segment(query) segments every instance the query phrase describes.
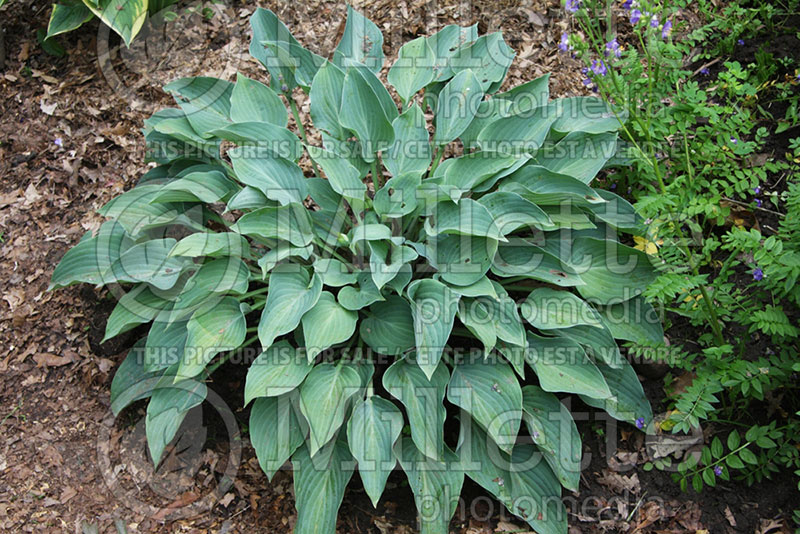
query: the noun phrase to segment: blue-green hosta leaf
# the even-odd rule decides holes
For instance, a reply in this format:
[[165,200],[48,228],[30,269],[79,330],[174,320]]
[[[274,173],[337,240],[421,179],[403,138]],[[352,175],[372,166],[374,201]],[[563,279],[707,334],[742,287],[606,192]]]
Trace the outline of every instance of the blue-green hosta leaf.
[[182,271],[187,265],[187,261],[183,258],[169,257],[169,253],[176,243],[175,239],[168,238],[147,241],[133,246],[127,250],[112,264],[111,269],[117,281],[132,282],[146,282],[161,290],[167,290],[173,287],[178,280]]
[[390,178],[382,188],[377,192],[373,201],[373,206],[377,214],[383,217],[398,218],[412,213],[417,207],[416,189],[421,185],[421,175],[415,172],[411,172]]
[[347,68],[342,94],[341,110],[346,108],[347,112],[340,115],[339,120],[343,127],[355,132],[361,146],[361,156],[365,161],[370,162],[375,161],[376,153],[390,147],[394,140],[394,131],[390,120],[385,114],[378,96],[374,91],[365,76],[370,73],[362,74],[356,67]]
[[[92,17],[92,13],[88,7],[82,3],[69,4],[53,4],[52,10],[48,25],[46,39],[71,31],[78,28]],[[0,6],[6,1],[4,0],[0,4]]]
[[331,440],[344,422],[346,408],[349,399],[361,390],[361,378],[353,366],[342,363],[335,365],[328,363],[322,363],[315,366],[306,378],[300,388],[300,408],[310,427],[309,451],[313,457],[323,446]]
[[522,391],[514,372],[508,364],[497,358],[481,358],[456,363],[448,386],[447,397],[449,401],[467,411],[476,422],[484,428],[501,449],[510,452],[516,440],[522,415]]
[[477,149],[478,145],[478,136],[484,128],[503,117],[508,116],[513,105],[511,101],[496,98],[492,98],[481,102],[475,117],[473,120],[460,136],[462,142],[465,149]]
[[484,193],[495,188],[496,184],[522,167],[529,163],[532,158],[530,154],[521,154],[512,165],[495,173],[487,178],[479,185],[473,188],[473,193]]
[[278,242],[275,246],[265,253],[257,262],[262,271],[262,279],[266,279],[266,275],[284,260],[293,257],[300,258],[307,261],[313,253],[313,246],[296,247],[287,242]]
[[574,269],[554,255],[524,239],[513,237],[497,249],[497,254],[493,257],[492,272],[497,275],[503,277],[521,276],[550,283],[564,287],[578,286],[584,283]]
[[384,62],[383,45],[383,36],[380,30],[374,23],[348,5],[347,14],[347,20],[342,38],[334,52],[333,62],[344,69],[347,64],[346,59],[366,65],[370,70],[376,74],[380,72]]
[[358,319],[358,313],[344,308],[336,301],[336,297],[331,292],[323,291],[314,307],[302,317],[303,332],[308,361],[312,361],[321,352],[326,349],[351,338],[354,333]]
[[509,111],[512,113],[523,113],[527,111],[535,109],[548,103],[549,97],[549,81],[550,75],[549,73],[532,80],[524,83],[502,93],[498,93],[494,95],[494,99],[500,99],[508,101],[513,104]]
[[517,170],[501,183],[498,190],[513,192],[540,206],[558,206],[567,201],[579,205],[604,204],[604,200],[598,193],[583,182],[565,174],[560,174],[540,165],[528,164]]
[[618,230],[631,232],[642,228],[643,220],[636,212],[635,208],[627,201],[621,197],[611,192],[599,189],[595,189],[596,194],[607,202],[589,204],[587,207],[594,215],[598,219]]
[[211,204],[226,198],[239,189],[238,185],[229,179],[222,173],[218,171],[207,171],[190,173],[181,178],[168,182],[154,198],[152,202],[201,202]]
[[129,47],[133,39],[140,31],[147,17],[148,0],[98,0],[95,2],[84,1],[84,3],[104,24],[108,26],[123,39],[124,44]]
[[191,409],[199,405],[205,400],[207,393],[207,387],[203,381],[185,380],[176,384],[160,387],[155,389],[148,405],[146,419],[146,434],[148,446],[153,463],[157,466],[167,445],[172,441],[185,417]]
[[458,72],[468,68],[473,71],[482,88],[482,92],[492,93],[500,86],[516,54],[503,40],[501,31],[478,37],[471,45],[460,47],[450,60],[450,65],[453,71]]
[[316,304],[321,294],[322,288],[322,281],[316,274],[310,275],[307,270],[295,264],[283,264],[276,267],[271,273],[269,281],[269,291],[266,304],[259,323],[258,336],[264,350],[272,345],[276,337],[294,331],[300,323],[302,316]]
[[536,152],[543,144],[555,119],[552,106],[544,105],[536,109],[500,118],[484,127],[477,136],[477,144],[481,150],[516,155]]
[[559,480],[545,461],[542,461],[542,455],[534,445],[522,444],[515,447],[510,459],[509,468],[511,480],[512,505],[510,509],[512,513],[524,519],[537,533],[546,534],[563,534],[567,529],[567,511],[560,498],[561,492]]
[[497,332],[491,316],[491,312],[485,300],[481,299],[466,298],[459,301],[458,318],[483,345],[485,354],[491,353],[497,342]]
[[297,247],[302,247],[310,244],[313,239],[313,234],[311,228],[311,221],[308,211],[303,205],[289,204],[278,207],[264,207],[245,214],[235,224],[231,226],[231,230],[240,234],[285,240]]
[[485,300],[490,308],[498,338],[513,345],[520,346],[525,346],[525,331],[515,299],[511,298],[500,283],[492,281],[494,290],[497,295],[496,299],[486,297]]
[[149,330],[145,343],[143,366],[149,372],[162,371],[176,364],[182,359],[188,334],[187,329],[188,320],[168,322],[168,310],[164,310],[155,320]]
[[564,202],[559,206],[542,206],[543,209],[558,230],[566,229],[575,231],[582,230],[591,230],[597,228],[592,222],[585,212],[569,202]]
[[403,45],[398,52],[398,58],[389,70],[388,80],[396,89],[403,102],[408,102],[413,95],[432,81],[434,77],[433,67],[436,61],[435,53],[430,47],[425,37],[419,37]]
[[361,338],[371,349],[380,354],[399,356],[413,349],[415,345],[415,341],[413,319],[410,305],[406,299],[396,295],[392,295],[382,302],[378,302],[371,305],[359,328],[359,334]]
[[283,103],[275,92],[264,84],[237,73],[237,80],[231,95],[230,119],[236,123],[256,122],[269,123],[282,127],[286,127],[288,123],[288,114]]
[[314,261],[314,271],[322,279],[324,286],[336,287],[340,287],[357,282],[357,273],[351,272],[345,263],[333,258],[319,258]]
[[114,415],[118,416],[121,411],[135,401],[150,397],[160,375],[144,367],[144,339],[141,339],[131,348],[115,373],[110,388],[110,406]]
[[402,295],[406,287],[411,281],[413,274],[412,266],[409,264],[403,264],[401,267],[397,275],[392,280],[387,283],[387,287],[395,291],[398,295]]
[[162,309],[171,306],[172,302],[160,291],[153,291],[148,284],[141,284],[136,286],[124,295],[120,299],[111,314],[108,318],[103,342],[119,334],[130,330],[141,324],[149,322],[157,316]]
[[52,274],[49,290],[81,282],[97,285],[114,282],[113,276],[109,271],[110,267],[120,258],[121,254],[133,246],[133,241],[120,223],[113,221],[108,221],[102,224],[96,235],[92,236],[91,232],[86,233],[78,244],[66,252]]
[[521,228],[552,228],[553,225],[546,213],[536,205],[515,193],[498,191],[483,196],[477,202],[486,207],[500,233],[505,236]]
[[612,393],[611,397],[600,399],[581,395],[581,399],[588,405],[605,410],[610,415],[616,419],[634,424],[638,418],[643,418],[646,426],[653,418],[652,410],[634,369],[626,360],[622,359],[622,366],[618,368],[611,367],[602,362],[597,362],[598,368],[603,375]]
[[352,251],[356,251],[356,245],[363,241],[372,242],[370,241],[391,240],[401,241],[392,237],[392,230],[389,226],[375,222],[364,221],[364,223],[354,226],[349,235],[350,247]]
[[295,80],[299,86],[308,91],[318,70],[327,60],[320,56],[311,52],[300,45],[295,43],[280,41],[265,41],[263,44],[272,51],[281,66],[286,67],[291,71]]
[[345,76],[345,72],[332,63],[328,62],[320,67],[312,82],[309,93],[311,118],[315,127],[339,139],[343,139],[347,136],[341,125],[339,120]]
[[477,23],[468,27],[462,27],[455,25],[448,25],[438,32],[426,38],[429,46],[435,52],[435,64],[433,68],[434,76],[434,80],[442,82],[452,77],[454,73],[449,65],[450,60],[453,56],[460,48],[473,42],[478,38]]
[[278,397],[261,397],[256,399],[251,410],[249,422],[249,435],[260,466],[270,481],[274,475],[287,461],[303,443],[308,431],[307,421],[298,412],[298,393],[295,391]]
[[601,327],[581,325],[563,329],[559,329],[551,331],[554,334],[571,340],[580,343],[586,350],[589,355],[593,356],[596,362],[602,361],[616,368],[620,366],[624,360],[620,354],[618,346],[611,333],[605,325],[601,323]]
[[231,82],[211,77],[195,77],[178,79],[166,85],[163,90],[171,92],[194,130],[204,138],[212,137],[211,131],[224,127],[231,122],[230,117],[230,100],[234,86]]
[[664,333],[659,313],[641,296],[637,296],[623,303],[619,303],[608,306],[599,306],[598,311],[602,317],[603,321],[610,331],[614,338],[637,342],[661,343],[664,339]]
[[418,258],[418,254],[413,248],[403,245],[399,246],[387,241],[370,241],[368,245],[370,252],[370,271],[374,283],[379,290],[398,275],[403,266],[412,262]]
[[318,163],[322,168],[333,190],[343,197],[359,201],[363,201],[366,191],[366,187],[360,178],[360,174],[358,170],[350,164],[348,160],[340,157],[334,153],[314,146],[308,146],[307,148],[312,159]]
[[448,534],[450,521],[456,510],[463,483],[465,473],[461,470],[459,459],[449,448],[445,447],[441,460],[431,458],[419,450],[411,440],[404,438],[395,444],[395,452],[406,475],[413,493],[421,526],[420,534]]
[[193,313],[187,324],[187,337],[184,353],[177,372],[176,381],[197,376],[217,353],[236,349],[245,341],[246,331],[246,321],[238,300],[232,297],[225,297],[207,306],[202,307]]
[[545,459],[564,487],[577,492],[580,480],[582,450],[581,439],[569,410],[553,395],[536,386],[523,387],[523,418],[534,442],[543,453]]
[[209,257],[230,256],[245,257],[249,256],[250,246],[246,239],[237,233],[229,232],[218,233],[208,232],[197,232],[182,239],[169,251],[169,256],[202,257]]
[[419,253],[427,258],[432,265],[439,271],[442,280],[448,283],[461,286],[468,286],[480,280],[488,271],[497,250],[497,240],[473,236],[466,236],[442,234],[428,239],[423,250],[418,249]]
[[492,152],[473,152],[451,160],[452,162],[446,168],[442,182],[443,186],[451,185],[465,192],[470,191],[476,186],[497,173],[517,163],[519,159],[514,156]]
[[483,296],[495,298],[499,298],[492,281],[488,277],[484,276],[472,284],[465,286],[459,286],[447,283],[448,287],[453,291],[463,297],[479,297]]
[[291,89],[297,85],[291,65],[285,65],[281,63],[281,58],[276,55],[274,50],[264,43],[282,42],[295,44],[299,47],[300,43],[294,38],[289,30],[270,9],[257,8],[249,20],[254,34],[249,47],[250,54],[266,67],[270,74],[270,84],[275,91],[279,90],[282,84]]
[[385,300],[372,278],[371,272],[363,271],[357,276],[358,284],[358,288],[348,285],[341,288],[338,294],[339,303],[346,309],[356,311],[361,309],[375,302]]
[[149,229],[178,223],[199,229],[199,225],[189,220],[183,213],[185,209],[180,205],[152,203],[152,201],[161,190],[161,186],[153,184],[146,184],[134,188],[111,200],[97,212],[108,219],[114,219],[133,237],[138,237],[141,232]]
[[524,353],[525,359],[531,367],[535,370],[541,386],[544,391],[574,393],[599,399],[608,398],[611,394],[607,383],[595,364],[588,357],[580,344],[566,337],[540,337],[528,332],[527,339],[527,347]]
[[394,141],[390,149],[383,154],[383,163],[393,176],[397,177],[409,173],[421,177],[428,168],[431,162],[432,155],[425,118],[421,109],[417,104],[413,104],[393,121]]
[[545,287],[541,287],[532,291],[521,306],[522,314],[529,323],[540,330],[548,330],[566,328],[579,325],[587,325],[602,328],[602,323],[596,312],[584,301],[569,291],[557,290]]
[[508,470],[509,457],[501,451],[495,442],[469,417],[461,417],[459,439],[456,452],[460,458],[461,467],[467,476],[472,479],[506,506],[510,508],[511,498],[511,483],[512,479]]
[[188,280],[178,295],[170,312],[170,322],[186,317],[191,314],[202,305],[207,305],[210,298],[217,298],[221,295],[230,292],[241,294],[246,292],[249,284],[250,272],[248,267],[239,257],[229,256],[206,262]]
[[422,371],[413,357],[408,356],[398,360],[389,367],[384,374],[382,381],[384,388],[404,405],[409,419],[412,439],[418,449],[428,457],[437,459],[442,458],[444,447],[443,429],[446,413],[443,403],[449,376],[446,364],[440,364],[429,379]]
[[445,145],[460,136],[475,116],[483,96],[483,91],[479,80],[470,68],[460,72],[446,84],[439,95],[436,111],[436,127],[433,142],[436,146]]
[[414,319],[414,329],[416,344],[416,361],[427,377],[431,378],[438,367],[442,354],[450,336],[458,306],[459,296],[442,283],[431,279],[423,279],[412,282],[409,286],[407,292],[412,305],[412,315]]
[[211,131],[215,136],[232,142],[241,147],[242,154],[248,157],[268,157],[272,155],[295,162],[301,157],[303,149],[299,137],[285,127],[267,122],[253,121],[233,123],[223,128]]
[[581,132],[573,132],[551,147],[544,147],[536,156],[536,160],[543,166],[554,172],[570,176],[586,184],[590,183],[598,173],[615,154],[617,150],[617,133],[610,133],[592,134]]
[[578,271],[585,284],[576,288],[582,297],[593,303],[604,305],[616,304],[640,295],[655,278],[656,274],[647,254],[612,240],[604,240],[587,237],[577,237],[573,245],[572,266]]
[[389,475],[394,468],[397,462],[392,449],[400,434],[404,423],[403,416],[399,409],[388,400],[375,396],[371,396],[355,407],[347,425],[347,434],[350,451],[358,463],[359,473],[366,492],[375,507],[380,499]]
[[277,397],[288,393],[300,385],[312,369],[312,365],[308,363],[302,352],[297,350],[285,341],[280,341],[267,349],[256,358],[250,366],[246,378],[244,400],[245,407],[253,398],[266,397]]
[[503,241],[507,240],[495,223],[491,214],[485,206],[469,198],[462,198],[457,204],[447,201],[438,203],[434,208],[432,215],[425,220],[425,230],[429,235],[448,234],[471,235]]
[[292,457],[294,480],[295,506],[298,512],[297,522],[294,527],[294,534],[335,534],[337,518],[346,487],[352,476],[354,468],[354,462],[345,442],[333,441],[326,448],[327,455],[320,453],[313,459],[306,446],[300,447]]
[[551,128],[555,131],[563,133],[576,132],[585,132],[591,134],[597,134],[607,132],[614,132],[620,129],[627,117],[621,116],[622,122],[615,116],[613,111],[602,98],[581,96],[559,99],[555,101],[557,119]]
[[275,200],[283,205],[293,203],[301,204],[308,194],[307,186],[302,170],[294,162],[268,154],[252,154],[248,147],[238,147],[228,151],[236,177],[240,181],[261,191],[270,199]]

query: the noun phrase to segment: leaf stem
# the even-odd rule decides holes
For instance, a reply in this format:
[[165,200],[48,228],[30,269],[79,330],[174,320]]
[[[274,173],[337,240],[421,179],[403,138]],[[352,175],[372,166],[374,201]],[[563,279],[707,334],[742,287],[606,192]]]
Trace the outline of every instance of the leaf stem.
[[[290,107],[298,129],[301,135],[301,137],[305,145],[308,145],[308,139],[301,119],[299,113],[296,103],[293,97],[289,94],[286,94],[287,98],[290,104]],[[314,170],[315,176],[320,177],[322,176],[316,164],[309,154],[309,159]]]
[[431,168],[427,176],[428,177],[433,176],[441,161],[444,155],[444,146],[436,146],[436,154]]
[[265,293],[267,293],[269,289],[268,286],[267,287],[263,287],[243,294],[237,297],[240,302],[246,298],[247,298]]

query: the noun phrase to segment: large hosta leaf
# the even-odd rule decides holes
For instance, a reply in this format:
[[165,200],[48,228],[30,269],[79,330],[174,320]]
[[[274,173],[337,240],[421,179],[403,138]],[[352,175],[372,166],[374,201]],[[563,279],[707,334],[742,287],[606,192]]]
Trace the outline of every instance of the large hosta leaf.
[[551,148],[545,148],[536,156],[537,162],[554,172],[571,176],[580,181],[587,184],[591,182],[597,174],[615,154],[617,149],[617,133],[590,134],[582,132],[574,132],[569,134]]
[[358,462],[359,473],[366,492],[376,508],[389,475],[396,465],[396,459],[392,449],[400,434],[404,423],[402,414],[398,408],[388,400],[375,396],[371,396],[355,407],[348,423],[347,434],[350,451]]
[[460,286],[469,286],[483,278],[490,268],[498,246],[497,240],[473,236],[464,236],[448,234],[441,234],[428,240],[423,254],[439,272],[443,281]]
[[207,389],[204,381],[186,380],[173,385],[161,387],[154,391],[147,408],[146,425],[146,433],[148,446],[154,465],[158,465],[164,450],[175,436],[182,422],[189,411],[203,402],[207,394]]
[[133,39],[140,31],[147,17],[148,0],[97,0],[97,2],[84,1],[85,5],[105,24],[121,37],[128,47]]
[[267,349],[255,359],[248,369],[245,386],[244,401],[246,406],[252,399],[259,397],[275,397],[283,395],[298,387],[312,369],[312,365],[308,363],[304,355],[285,341],[280,341]]
[[276,93],[266,85],[237,73],[237,80],[231,95],[231,106],[230,117],[235,122],[261,122],[270,123],[284,127],[288,125],[288,115],[285,107]]
[[266,67],[270,74],[270,82],[273,89],[278,90],[284,84],[290,89],[296,86],[296,81],[292,65],[284,63],[274,47],[270,47],[267,43],[285,43],[296,46],[295,51],[302,49],[299,42],[294,38],[289,30],[270,9],[257,8],[251,17],[250,22],[253,32],[253,37],[250,44],[249,53]]
[[309,154],[322,168],[330,183],[334,191],[346,198],[353,199],[360,201],[362,200],[366,191],[366,187],[360,179],[360,174],[358,170],[350,164],[348,160],[339,156],[332,152],[312,146],[308,146]]
[[529,323],[540,330],[547,330],[565,328],[580,325],[585,325],[601,327],[601,320],[595,311],[584,301],[569,291],[557,290],[543,287],[536,289],[529,294],[526,300],[521,306],[522,314]]
[[276,397],[264,397],[256,399],[252,408],[249,421],[250,440],[255,450],[260,466],[270,481],[274,475],[287,461],[302,444],[308,431],[307,424],[302,415],[298,413],[298,393],[294,392]]
[[489,210],[483,205],[469,198],[463,198],[457,204],[449,201],[441,202],[436,205],[432,214],[426,219],[425,228],[429,235],[448,234],[471,235],[489,238],[501,241],[507,241],[500,229],[495,223]]
[[326,455],[318,455],[327,458],[327,462],[320,462],[311,456],[306,446],[299,448],[291,458],[294,471],[294,483],[295,505],[298,511],[298,517],[294,529],[294,534],[335,534],[337,515],[348,483],[353,474],[354,462],[345,443],[335,441],[327,446],[333,449]]
[[242,236],[236,233],[230,232],[216,233],[206,232],[198,232],[181,239],[170,251],[168,256],[176,256],[199,257],[206,256],[210,257],[225,256],[232,256],[237,257],[248,256],[250,248],[246,239]]
[[398,52],[398,58],[392,66],[388,74],[388,81],[394,86],[402,100],[406,103],[418,91],[427,85],[433,80],[434,74],[433,68],[436,58],[425,37],[419,37],[403,45]]
[[411,308],[407,300],[399,296],[393,295],[383,302],[378,302],[371,305],[359,328],[359,334],[361,338],[371,349],[380,354],[384,354],[398,356],[414,348],[415,344],[414,328]]
[[611,305],[623,302],[641,294],[644,290],[657,276],[646,253],[613,241],[579,236],[574,242],[572,264],[586,284],[576,287],[581,296],[593,303],[604,305]]
[[456,139],[467,127],[477,113],[483,94],[480,82],[471,69],[465,69],[452,78],[444,87],[439,95],[436,111],[436,128],[433,141],[436,146],[444,145]]
[[513,60],[515,53],[504,41],[500,31],[477,38],[473,43],[458,49],[454,54],[450,61],[451,68],[457,72],[463,69],[470,69],[474,72],[476,79],[480,84],[483,92],[491,93],[497,90]]
[[416,362],[430,380],[439,365],[440,359],[451,333],[458,304],[459,296],[442,283],[431,279],[424,279],[413,282],[408,289],[408,294],[412,304],[412,314],[414,321],[414,331],[416,342]]
[[[429,137],[423,112],[417,104],[413,104],[392,122],[394,133],[394,142],[391,148],[384,153],[383,158],[384,164],[393,176],[398,177],[407,173],[420,176],[426,171],[431,162],[431,149],[429,141]],[[404,200],[409,203],[416,202],[412,192]]]
[[175,285],[187,263],[185,259],[172,257],[168,255],[177,242],[173,239],[156,239],[135,245],[125,251],[110,267],[116,281],[135,282],[146,282],[161,290],[168,290]]
[[489,124],[480,131],[477,138],[477,144],[483,151],[494,151],[509,154],[535,153],[542,145],[555,119],[552,106],[542,106],[533,111],[527,111],[501,118]]
[[161,292],[152,290],[150,285],[142,284],[135,287],[121,298],[108,318],[106,325],[106,329],[103,341],[107,340],[138,325],[151,321],[159,314],[161,310],[171,305],[171,300]]
[[351,285],[343,286],[339,292],[338,297],[339,303],[346,309],[356,311],[361,309],[375,302],[385,300],[380,291],[375,284],[370,272],[362,272],[357,276],[358,284],[358,288]]
[[464,480],[464,473],[460,466],[459,458],[446,446],[441,460],[433,459],[425,455],[415,446],[415,442],[404,437],[395,446],[395,452],[406,475],[413,493],[421,525],[421,534],[447,534],[449,523],[458,505],[458,500]]
[[547,214],[538,206],[515,193],[497,191],[481,197],[478,202],[487,208],[494,223],[500,234],[505,236],[521,228],[532,229],[549,228],[553,226]]
[[382,288],[397,276],[403,266],[412,262],[418,258],[418,254],[413,248],[406,246],[398,246],[391,242],[387,241],[371,241],[368,245],[370,252],[370,271],[373,281],[378,289]]
[[346,60],[354,61],[365,65],[377,75],[383,66],[384,58],[382,47],[383,43],[383,36],[380,30],[374,23],[350,6],[347,8],[347,20],[342,37],[334,53],[333,62],[342,68],[346,67]]
[[282,204],[300,203],[308,196],[307,186],[301,169],[293,161],[268,154],[253,153],[248,147],[238,147],[228,151],[237,178],[246,185],[256,188],[262,192],[270,199],[275,200]]
[[209,261],[202,265],[186,283],[177,297],[171,310],[169,320],[173,321],[186,317],[192,313],[200,306],[207,303],[212,298],[230,292],[242,294],[246,292],[248,287],[250,274],[249,268],[239,257],[230,256]]
[[508,243],[502,243],[493,259],[491,268],[493,273],[502,277],[520,276],[550,283],[564,287],[579,286],[585,283],[574,269],[546,250],[522,238],[510,238]]
[[566,337],[545,338],[528,332],[528,341],[525,353],[525,359],[535,370],[542,389],[549,392],[563,392],[580,394],[600,399],[608,398],[611,394],[607,383],[595,364],[588,357],[580,344]]
[[603,321],[615,338],[636,342],[662,343],[664,338],[664,333],[658,311],[641,296],[637,296],[625,302],[615,304],[608,306],[598,306],[598,311],[602,315]]
[[441,363],[430,378],[426,377],[413,358],[409,356],[397,361],[388,368],[383,377],[383,387],[404,405],[410,422],[411,436],[417,448],[430,458],[441,459],[444,449],[443,429],[446,413],[443,402],[449,377],[447,367]]
[[312,361],[322,351],[351,338],[354,334],[359,314],[353,311],[345,309],[336,301],[336,297],[331,292],[323,291],[317,302],[302,318],[303,333],[308,360]]
[[324,131],[338,139],[342,139],[346,136],[339,119],[345,76],[345,72],[332,63],[328,62],[321,66],[314,78],[309,92],[310,106],[310,113],[315,127]]
[[242,152],[250,157],[263,156],[276,156],[296,162],[302,155],[302,145],[297,135],[283,126],[278,125],[268,122],[251,120],[231,124],[220,129],[213,130],[212,133],[220,138],[234,143],[242,148]]
[[545,459],[564,487],[577,492],[580,479],[580,468],[582,452],[581,441],[574,421],[568,409],[552,393],[548,393],[536,386],[523,387],[523,418],[534,441],[544,455]]
[[315,274],[311,275],[303,268],[295,264],[286,264],[275,267],[270,276],[268,298],[258,328],[258,336],[264,349],[271,346],[276,337],[291,332],[299,325],[303,315],[317,303],[322,290],[322,280]]
[[[617,131],[622,124],[608,104],[599,97],[583,97],[573,97],[560,99],[555,102],[556,113],[557,119],[552,126],[553,130],[564,133],[575,132],[583,132],[594,134]],[[626,117],[621,117],[623,122]]]
[[66,252],[53,272],[49,289],[68,286],[75,283],[84,282],[99,285],[111,282],[115,280],[109,269],[120,257],[122,253],[128,250],[134,243],[121,224],[115,221],[109,221],[102,224],[95,237],[89,233],[85,234],[79,243]]
[[179,366],[176,381],[198,375],[217,353],[238,348],[245,341],[246,333],[246,321],[238,300],[232,297],[226,297],[208,306],[202,307],[193,313],[187,324],[187,339],[183,356]]
[[300,391],[300,408],[309,423],[310,429],[309,449],[312,456],[316,454],[323,446],[331,440],[342,425],[345,417],[345,410],[349,399],[360,391],[362,383],[360,375],[353,367],[342,362],[338,364],[323,363],[315,366],[301,386]]
[[653,418],[652,410],[634,369],[624,358],[619,368],[614,368],[602,362],[597,362],[597,366],[604,377],[613,396],[603,399],[599,399],[581,395],[582,400],[591,406],[605,410],[610,415],[619,420],[634,424],[639,417],[643,419],[646,426]]
[[370,162],[375,161],[376,153],[390,147],[394,139],[394,131],[390,120],[385,114],[379,98],[365,77],[372,74],[368,73],[363,74],[354,67],[347,69],[343,87],[341,109],[347,109],[346,113],[340,115],[339,119],[342,126],[355,132],[362,149],[361,155],[365,161]]
[[465,410],[480,424],[503,450],[510,453],[516,441],[522,414],[522,392],[514,372],[508,364],[496,358],[479,358],[475,361],[458,362],[455,366],[448,386],[447,397],[449,401]]
[[[71,31],[78,28],[92,17],[92,13],[88,7],[80,1],[75,3],[59,4],[53,4],[53,7],[48,25],[46,39]],[[5,0],[0,3],[1,7]]]

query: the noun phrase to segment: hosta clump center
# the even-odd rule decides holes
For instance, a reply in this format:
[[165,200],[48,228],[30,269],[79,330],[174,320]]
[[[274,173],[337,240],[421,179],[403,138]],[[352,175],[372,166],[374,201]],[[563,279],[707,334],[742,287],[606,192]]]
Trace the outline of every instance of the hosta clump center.
[[[662,338],[659,324],[639,294],[654,276],[646,255],[618,242],[618,233],[631,233],[640,225],[631,206],[618,196],[588,185],[616,152],[618,123],[599,99],[580,97],[550,101],[547,76],[498,93],[514,55],[499,33],[478,36],[476,27],[449,26],[405,44],[387,75],[398,103],[377,76],[384,62],[381,33],[375,25],[351,8],[342,40],[328,60],[303,48],[271,11],[258,9],[251,19],[254,34],[250,51],[269,70],[269,85],[239,75],[235,82],[199,77],[168,84],[179,107],[160,111],[146,121],[145,135],[155,167],[133,188],[100,209],[108,221],[69,251],[53,274],[53,285],[122,283],[128,290],[108,320],[107,338],[152,321],[149,332],[124,361],[111,385],[114,411],[149,396],[147,432],[150,451],[156,464],[188,409],[203,401],[206,377],[240,347],[261,347],[247,373],[244,396],[251,408],[249,436],[268,478],[289,460],[293,466],[298,519],[294,532],[332,532],[347,483],[357,470],[372,503],[379,501],[391,470],[400,464],[414,493],[423,532],[446,533],[465,476],[469,476],[540,533],[566,532],[566,515],[559,488],[577,489],[581,447],[575,424],[556,394],[568,392],[626,422],[653,417],[634,370],[620,354],[614,339]],[[459,408],[460,436],[456,443],[444,437],[447,402]],[[304,94],[310,101],[310,120],[303,121],[294,99]],[[314,176],[306,177],[297,162],[307,156]],[[298,133],[287,128],[289,116],[282,97],[288,101]],[[445,147],[462,155],[443,159]],[[130,389],[148,379],[152,387]]]

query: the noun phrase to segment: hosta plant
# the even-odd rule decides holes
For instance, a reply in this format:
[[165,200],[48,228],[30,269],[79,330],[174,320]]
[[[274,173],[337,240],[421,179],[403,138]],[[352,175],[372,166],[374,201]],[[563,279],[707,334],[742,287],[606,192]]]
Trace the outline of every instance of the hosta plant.
[[[388,73],[389,88],[377,76],[383,67],[382,34],[372,22],[350,8],[342,40],[327,60],[303,48],[271,11],[260,9],[253,14],[251,53],[269,70],[269,84],[238,75],[235,82],[202,77],[178,80],[167,86],[178,106],[155,113],[144,126],[150,156],[157,164],[135,186],[99,210],[108,220],[66,254],[52,276],[54,288],[80,282],[126,288],[107,324],[107,339],[152,321],[147,334],[124,360],[112,383],[112,408],[116,413],[135,400],[149,398],[146,425],[151,456],[156,465],[188,410],[204,400],[207,377],[241,347],[259,348],[247,372],[243,401],[250,406],[250,440],[268,478],[290,460],[293,470],[298,517],[294,532],[333,532],[345,488],[356,470],[370,499],[377,505],[392,469],[404,470],[417,503],[422,533],[444,534],[456,507],[464,477],[470,477],[539,533],[567,532],[560,485],[575,491],[579,483],[581,444],[573,418],[558,396],[568,392],[622,420],[643,427],[653,416],[635,373],[614,340],[662,339],[661,325],[640,295],[654,274],[645,254],[619,242],[641,225],[630,205],[616,195],[589,186],[598,171],[615,162],[618,123],[599,99],[579,97],[550,101],[547,76],[498,93],[514,55],[499,33],[478,36],[476,27],[450,26],[404,45]],[[301,116],[295,98],[309,98],[310,118]]]

